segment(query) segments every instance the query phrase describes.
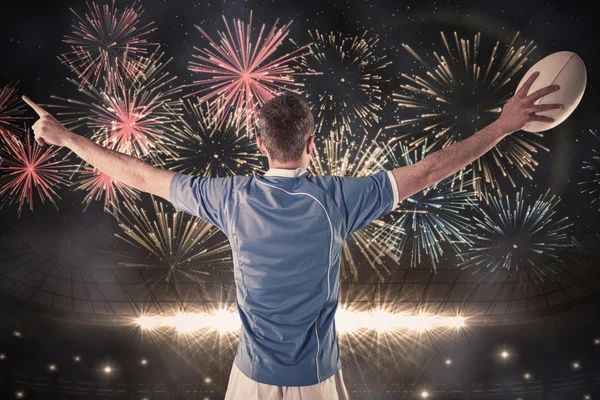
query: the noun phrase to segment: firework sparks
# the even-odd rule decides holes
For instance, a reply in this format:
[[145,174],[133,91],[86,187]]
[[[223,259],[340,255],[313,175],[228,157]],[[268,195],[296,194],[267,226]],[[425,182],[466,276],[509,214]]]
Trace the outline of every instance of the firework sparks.
[[32,144],[30,132],[26,132],[25,142],[15,141],[7,141],[4,165],[0,166],[1,173],[0,178],[0,195],[3,199],[1,206],[7,204],[18,203],[18,212],[20,216],[24,204],[28,203],[31,211],[33,211],[34,190],[36,192],[41,202],[49,201],[56,206],[55,199],[60,198],[57,192],[58,187],[69,184],[67,179],[73,167],[68,161],[57,159],[61,147],[51,146],[40,146],[34,140]]
[[154,30],[151,23],[140,26],[140,17],[143,12],[141,6],[133,5],[124,9],[122,13],[116,10],[114,0],[111,6],[107,5],[99,6],[94,3],[88,5],[88,12],[82,17],[71,9],[77,18],[77,22],[72,25],[73,31],[71,35],[66,35],[64,41],[71,45],[71,52],[63,54],[58,58],[70,67],[76,74],[81,87],[90,84],[97,87],[102,83],[103,89],[112,90],[123,84],[123,77],[134,81],[139,75],[143,76],[145,64],[144,59],[147,55],[149,47],[157,44],[147,42],[145,37]]
[[[503,56],[499,57],[500,41],[491,51],[489,59],[480,61],[483,57],[481,47],[481,32],[475,35],[473,41],[461,38],[454,32],[454,47],[442,32],[442,40],[449,59],[434,51],[436,63],[433,67],[408,45],[402,45],[427,71],[425,75],[402,75],[410,83],[402,85],[403,93],[393,93],[393,100],[401,110],[413,110],[421,113],[386,128],[416,128],[418,132],[403,133],[399,138],[409,138],[409,147],[421,146],[426,140],[429,144],[428,150],[446,147],[472,134],[497,118],[504,104],[511,96],[511,89],[508,85],[522,68],[535,47],[532,42],[517,48],[518,33],[512,40]],[[515,168],[525,178],[532,179],[532,173],[538,165],[533,156],[539,150],[549,150],[538,142],[542,134],[517,132],[506,138],[490,151],[475,162],[471,170],[474,178],[475,190],[480,198],[491,188],[500,193],[499,174],[507,179],[513,187],[517,187],[511,170]],[[463,169],[457,174],[465,174]]]
[[291,22],[281,27],[277,27],[278,20],[267,34],[264,23],[255,42],[251,41],[252,23],[252,12],[250,16],[248,26],[240,20],[234,20],[232,28],[224,17],[226,32],[219,32],[220,42],[216,43],[201,27],[195,26],[210,43],[211,48],[204,49],[194,48],[199,53],[192,56],[197,60],[189,63],[189,71],[211,76],[193,82],[192,86],[201,85],[205,87],[190,94],[202,94],[200,102],[209,101],[215,117],[219,120],[225,120],[231,110],[238,116],[238,127],[244,120],[248,136],[253,134],[256,126],[258,108],[272,97],[284,92],[296,92],[301,84],[294,81],[296,77],[305,74],[292,69],[289,64],[303,55],[308,46],[304,46],[278,57],[273,56],[288,35]]
[[225,123],[219,125],[207,104],[188,102],[184,104],[184,115],[174,129],[178,131],[180,137],[185,138],[184,143],[175,146],[177,155],[166,159],[165,166],[181,173],[214,177],[222,177],[234,175],[245,175],[257,171],[262,171],[262,164],[259,159],[260,153],[255,141],[243,132],[243,126],[238,130],[235,116],[230,116]]
[[[435,270],[443,253],[443,243],[447,243],[457,253],[461,251],[461,246],[473,244],[467,234],[470,230],[471,220],[466,214],[477,199],[475,192],[470,189],[474,184],[471,180],[462,181],[462,175],[447,178],[406,199],[392,214],[392,219],[382,227],[380,234],[385,241],[398,252],[400,257],[407,250],[410,254],[410,264],[412,268],[422,264],[424,255],[428,256]],[[426,142],[420,147],[411,151],[399,142],[394,149],[388,148],[390,163],[394,168],[411,165],[426,157]],[[406,235],[396,235],[397,230],[403,230]],[[400,155],[400,160],[395,156],[396,152]]]
[[197,263],[202,263],[202,265],[217,264],[230,261],[232,257],[228,253],[230,246],[226,240],[220,240],[218,236],[219,230],[202,219],[190,216],[184,213],[166,212],[163,203],[152,198],[153,212],[150,217],[144,208],[126,203],[124,205],[125,212],[115,215],[119,220],[119,226],[123,229],[123,234],[115,234],[118,238],[136,247],[146,250],[149,255],[147,262],[129,262],[121,264],[131,267],[155,267],[162,268],[167,267],[170,273],[175,270],[192,271]]
[[[382,72],[392,62],[387,60],[385,55],[377,54],[378,38],[369,36],[366,30],[361,36],[346,36],[339,32],[324,34],[317,30],[308,32],[313,42],[309,46],[310,53],[299,58],[297,64],[301,70],[310,72],[318,77],[311,77],[310,84],[302,92],[307,95],[309,103],[316,114],[317,131],[334,132],[338,139],[353,131],[353,125],[357,122],[364,132],[375,123],[379,123],[379,117],[383,104],[382,83],[386,81],[382,76]],[[319,92],[315,94],[309,93],[312,86]]]
[[[380,130],[373,139],[368,139],[364,135],[360,144],[352,143],[345,145],[331,138],[327,139],[323,142],[323,149],[319,150],[318,146],[314,146],[312,160],[308,170],[312,175],[326,175],[356,177],[363,177],[384,170],[388,162],[386,149],[378,144],[378,139],[382,131]],[[380,280],[384,282],[384,277],[380,271],[380,267],[390,273],[383,260],[385,255],[397,263],[398,259],[390,244],[393,231],[396,237],[403,234],[402,229],[389,229],[387,238],[381,234],[381,227],[386,224],[381,220],[376,220],[364,228],[349,235],[342,248],[341,268],[343,279],[347,274],[346,270],[349,270],[352,276],[357,277],[357,263],[353,255],[352,248],[356,249],[367,261],[370,266],[377,274]]]
[[[477,212],[473,219],[474,228],[479,229],[478,233],[468,234],[474,243],[460,255],[465,261],[459,264],[463,269],[492,272],[500,268],[515,271],[531,272],[531,278],[536,281],[541,281],[546,277],[551,276],[560,270],[562,262],[557,254],[557,250],[573,246],[568,237],[568,230],[574,224],[568,222],[568,217],[559,217],[556,208],[560,202],[560,198],[547,192],[540,196],[533,205],[526,205],[523,196],[523,188],[515,194],[514,202],[507,196],[490,196],[488,205],[476,208]],[[527,278],[520,274],[522,280]]]
[[[144,79],[128,82],[120,87],[110,91],[102,91],[90,84],[79,90],[92,101],[83,101],[52,96],[52,98],[68,103],[64,105],[48,105],[59,110],[56,114],[69,129],[76,130],[82,126],[92,131],[91,139],[104,146],[119,152],[160,163],[160,154],[174,155],[172,147],[178,140],[172,127],[181,111],[181,101],[170,97],[181,91],[181,86],[171,85],[177,77],[171,77],[163,70],[171,60],[163,61],[164,53],[158,51],[144,61]],[[77,81],[69,79],[73,83],[78,85]]]
[[103,201],[105,211],[112,210],[115,215],[119,205],[119,201],[122,200],[131,205],[137,200],[140,200],[139,192],[133,188],[115,180],[106,174],[88,165],[83,168],[76,171],[79,176],[79,180],[75,187],[76,190],[81,190],[87,192],[84,198],[85,210],[94,201]]
[[[589,171],[594,175],[591,178],[591,179],[579,182],[581,189],[581,193],[587,194],[593,197],[591,204],[592,204],[600,199],[600,153],[597,149],[592,149],[593,155],[591,161],[584,161],[582,169]],[[597,134],[597,133],[590,129],[590,132],[595,138],[600,139]]]
[[26,119],[26,117],[21,116],[25,111],[25,104],[17,94],[16,85],[9,84],[0,89],[0,144],[15,140],[17,135],[23,130],[17,125],[20,120]]

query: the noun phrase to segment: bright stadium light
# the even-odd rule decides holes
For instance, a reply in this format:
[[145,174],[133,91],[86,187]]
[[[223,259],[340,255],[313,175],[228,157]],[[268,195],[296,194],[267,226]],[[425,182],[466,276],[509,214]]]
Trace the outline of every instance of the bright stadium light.
[[423,398],[424,399],[429,398],[429,392],[427,391],[422,391],[420,395],[422,399]]
[[[464,327],[466,321],[464,317],[446,317],[422,314],[416,315],[395,314],[380,310],[372,312],[358,312],[341,309],[336,313],[336,328],[339,333],[351,333],[361,330],[373,330],[381,333],[402,330],[417,332],[423,332],[435,329],[459,329]],[[136,324],[143,330],[162,328],[174,328],[179,334],[185,334],[203,330],[213,330],[222,334],[238,331],[242,324],[238,313],[218,309],[214,314],[181,314],[170,316],[144,316],[135,320]]]
[[159,327],[163,325],[162,318],[162,317],[155,316],[157,317],[147,316],[139,316],[141,317],[137,318],[136,322],[142,329],[146,330],[153,329]]
[[105,366],[103,370],[106,374],[110,374],[112,372],[112,368],[109,366]]

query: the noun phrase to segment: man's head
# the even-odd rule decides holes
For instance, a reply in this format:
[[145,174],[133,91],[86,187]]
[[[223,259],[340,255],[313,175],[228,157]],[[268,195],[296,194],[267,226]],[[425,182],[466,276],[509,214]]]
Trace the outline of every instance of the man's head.
[[270,100],[263,105],[259,113],[258,125],[259,129],[258,145],[262,154],[269,156],[270,163],[284,167],[292,167],[296,165],[303,168],[307,168],[310,158],[314,141],[314,121],[312,113],[308,105],[298,97],[290,95],[281,95]]

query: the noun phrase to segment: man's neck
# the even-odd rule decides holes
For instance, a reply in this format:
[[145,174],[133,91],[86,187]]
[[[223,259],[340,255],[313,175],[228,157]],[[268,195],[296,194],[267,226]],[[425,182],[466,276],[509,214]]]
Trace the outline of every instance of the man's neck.
[[269,162],[269,168],[274,169],[283,169],[294,170],[298,168],[307,169],[307,166],[302,165],[302,163],[295,162],[291,163],[290,163]]

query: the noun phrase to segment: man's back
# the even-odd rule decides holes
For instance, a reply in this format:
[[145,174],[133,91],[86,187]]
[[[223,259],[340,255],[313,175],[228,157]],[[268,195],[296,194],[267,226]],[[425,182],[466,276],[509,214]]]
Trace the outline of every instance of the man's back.
[[235,363],[244,374],[257,382],[280,386],[304,386],[316,384],[335,374],[341,367],[334,317],[338,302],[340,253],[342,244],[347,235],[392,210],[398,199],[390,173],[381,172],[364,178],[343,178],[328,176],[312,177],[302,169],[292,170],[271,169],[265,175],[241,176],[214,179],[177,174],[173,179],[170,190],[171,200],[176,208],[197,215],[219,227],[229,238],[232,248],[238,307],[243,325]]

